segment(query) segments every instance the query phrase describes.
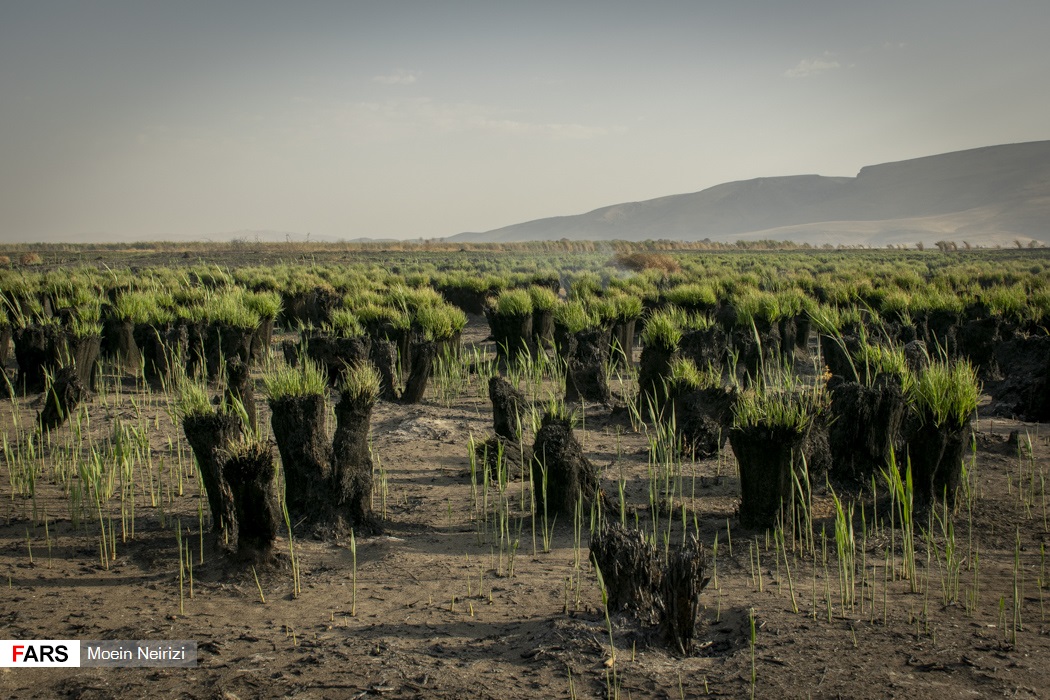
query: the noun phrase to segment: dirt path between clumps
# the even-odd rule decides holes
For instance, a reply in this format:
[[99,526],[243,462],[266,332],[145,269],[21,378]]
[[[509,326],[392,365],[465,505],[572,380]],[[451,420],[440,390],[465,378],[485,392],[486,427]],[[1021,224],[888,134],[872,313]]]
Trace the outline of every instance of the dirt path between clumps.
[[[43,448],[35,498],[13,497],[8,457],[0,484],[0,626],[4,639],[194,639],[201,663],[194,669],[0,669],[0,694],[7,697],[384,698],[719,697],[848,697],[852,698],[1039,697],[1050,684],[1050,624],[1046,619],[1043,550],[1048,535],[1045,484],[1050,462],[1047,427],[984,417],[976,423],[976,497],[955,514],[955,545],[960,553],[959,598],[945,604],[943,559],[918,544],[916,593],[907,581],[887,579],[887,552],[900,538],[870,524],[887,516],[887,502],[863,495],[866,535],[857,521],[856,602],[842,605],[830,494],[822,485],[815,490],[816,555],[790,555],[786,564],[764,532],[744,530],[735,520],[739,486],[731,453],[682,466],[691,499],[688,518],[710,550],[718,534],[715,578],[704,594],[696,653],[683,659],[665,650],[656,631],[622,615],[611,618],[615,661],[595,576],[587,562],[585,525],[580,566],[575,566],[573,522],[554,522],[550,552],[542,552],[542,525],[520,511],[521,480],[510,481],[512,535],[520,541],[513,557],[489,524],[479,523],[473,503],[468,442],[492,433],[486,381],[477,377],[447,400],[435,385],[420,406],[378,405],[373,418],[373,449],[382,488],[373,502],[384,518],[385,534],[356,541],[356,593],[349,542],[295,541],[302,591],[295,598],[289,560],[255,580],[250,571],[236,570],[208,540],[200,553],[198,484],[188,476],[178,497],[175,467],[190,454],[161,397],[149,397],[125,379],[122,392],[91,396],[82,440],[99,440],[123,425],[143,428],[154,465],[166,469],[159,506],[151,506],[144,486],[137,487],[134,537],[121,538],[119,505],[114,505],[116,550],[105,568],[101,562],[97,515],[74,528],[68,500],[49,475],[62,464],[62,438]],[[648,522],[647,440],[622,414],[589,405],[577,434],[612,494],[622,474],[641,522]],[[192,590],[185,579],[180,612],[179,558],[173,521],[181,523],[194,560]],[[0,405],[0,423],[10,443],[14,438],[15,407]],[[1032,436],[1031,456],[1006,441],[1015,429]],[[40,409],[38,398],[15,402],[23,424]],[[467,341],[480,343],[485,335],[474,320]],[[268,425],[268,407],[260,401],[260,421]],[[820,532],[829,538],[825,565]]]

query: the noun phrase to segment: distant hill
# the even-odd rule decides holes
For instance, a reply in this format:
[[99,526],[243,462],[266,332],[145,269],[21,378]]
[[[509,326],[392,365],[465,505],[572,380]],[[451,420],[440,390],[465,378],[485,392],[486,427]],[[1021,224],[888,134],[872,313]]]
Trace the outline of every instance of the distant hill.
[[454,241],[607,240],[640,240],[653,239],[725,241],[771,239],[820,244],[827,243],[877,246],[946,240],[984,245],[1011,245],[1015,239],[1050,242],[1050,140],[988,147],[863,167],[855,178],[806,175],[761,178],[721,184],[699,192],[608,206],[584,214],[540,219],[480,233],[462,233],[449,238]]

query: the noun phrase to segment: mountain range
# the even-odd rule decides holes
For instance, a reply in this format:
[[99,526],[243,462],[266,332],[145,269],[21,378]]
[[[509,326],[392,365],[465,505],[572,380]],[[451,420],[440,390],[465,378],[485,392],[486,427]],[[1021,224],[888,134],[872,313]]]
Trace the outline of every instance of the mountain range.
[[454,241],[499,242],[542,240],[685,240],[689,241],[786,240],[815,245],[832,244],[877,246],[923,243],[928,244],[943,240],[980,245],[1006,245],[1034,240],[1050,245],[1050,140],[985,147],[863,167],[856,177],[829,177],[814,175],[767,177],[721,184],[698,192],[607,206],[580,215],[545,218],[478,233],[462,233],[449,238]]

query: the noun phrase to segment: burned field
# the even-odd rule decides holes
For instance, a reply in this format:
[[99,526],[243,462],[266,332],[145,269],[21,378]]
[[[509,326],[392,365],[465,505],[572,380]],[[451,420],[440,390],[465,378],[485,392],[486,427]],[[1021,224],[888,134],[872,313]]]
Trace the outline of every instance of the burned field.
[[4,303],[0,551],[1,623],[9,639],[186,639],[198,642],[199,664],[195,669],[0,669],[0,690],[12,697],[506,697],[942,697],[946,694],[1039,696],[1049,680],[1050,624],[1045,621],[1047,512],[1050,258],[1037,251],[658,254],[381,253],[260,266],[218,250],[224,264],[70,267],[0,272]]

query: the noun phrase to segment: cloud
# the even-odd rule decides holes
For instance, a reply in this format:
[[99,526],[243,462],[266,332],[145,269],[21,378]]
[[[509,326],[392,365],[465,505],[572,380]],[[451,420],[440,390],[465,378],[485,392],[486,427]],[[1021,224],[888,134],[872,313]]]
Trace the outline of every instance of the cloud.
[[574,123],[555,123],[525,122],[516,120],[493,118],[482,115],[472,115],[465,120],[464,126],[469,129],[516,136],[537,136],[564,139],[582,140],[616,134],[626,130],[622,127],[612,127],[592,126]]
[[784,76],[790,78],[803,78],[823,73],[840,68],[841,66],[839,62],[826,55],[825,57],[800,60],[798,64],[789,70],[785,71]]
[[416,83],[421,74],[419,71],[410,71],[402,69],[398,69],[392,73],[383,75],[377,75],[372,78],[372,82],[387,85],[408,85]]
[[566,140],[585,140],[623,133],[627,130],[620,126],[590,125],[570,122],[536,121],[524,120],[493,106],[464,102],[447,102],[421,97],[420,98],[351,104],[328,113],[323,121],[339,123],[359,134],[369,134],[371,138],[390,139],[430,133],[483,133],[514,137],[524,137]]

